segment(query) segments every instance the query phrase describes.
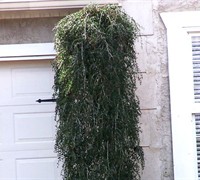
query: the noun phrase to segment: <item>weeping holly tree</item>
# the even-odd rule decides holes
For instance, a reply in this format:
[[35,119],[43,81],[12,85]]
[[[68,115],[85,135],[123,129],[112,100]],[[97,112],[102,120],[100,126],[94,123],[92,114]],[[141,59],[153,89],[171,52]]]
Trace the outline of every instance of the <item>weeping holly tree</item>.
[[144,163],[143,155],[143,151],[140,145],[139,133],[140,131],[139,120],[140,112],[139,101],[136,94],[136,82],[138,79],[138,68],[136,60],[136,53],[134,49],[134,42],[138,35],[138,28],[134,20],[129,17],[120,7],[112,5],[98,6],[94,5],[90,5],[76,13],[68,15],[59,22],[55,28],[55,47],[57,54],[56,58],[53,64],[53,68],[55,72],[55,78],[54,95],[57,100],[56,112],[57,120],[57,133],[55,149],[62,164],[62,172],[63,179],[68,180],[136,180],[140,179],[140,173]]

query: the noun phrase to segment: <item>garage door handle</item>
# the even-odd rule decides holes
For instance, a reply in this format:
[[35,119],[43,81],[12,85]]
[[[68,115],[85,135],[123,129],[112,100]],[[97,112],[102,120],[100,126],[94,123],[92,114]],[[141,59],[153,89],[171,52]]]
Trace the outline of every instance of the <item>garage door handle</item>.
[[56,102],[56,99],[39,99],[35,101],[39,103],[44,102]]

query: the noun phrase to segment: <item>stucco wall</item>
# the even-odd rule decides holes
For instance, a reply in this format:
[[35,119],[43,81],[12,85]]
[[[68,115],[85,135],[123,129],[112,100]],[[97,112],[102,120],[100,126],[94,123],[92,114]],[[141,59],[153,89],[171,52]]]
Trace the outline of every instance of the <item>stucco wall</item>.
[[14,19],[6,19],[8,20],[1,19],[0,22],[0,44],[11,44],[30,43],[37,43],[52,42],[53,40],[53,29],[56,24],[60,18],[56,17],[56,18],[51,17],[53,18],[34,18]]
[[[142,84],[138,86],[138,93],[140,100],[142,112],[141,121],[142,132],[141,137],[141,144],[143,147],[145,155],[145,160],[146,164],[142,176],[142,180],[172,180],[173,178],[172,146],[171,139],[170,107],[169,98],[168,72],[167,65],[167,51],[166,30],[160,18],[158,9],[162,3],[157,1],[141,1],[139,2],[126,0],[128,1],[122,1],[122,3],[129,14],[138,22],[141,27],[141,36],[138,40],[136,47],[138,54],[138,61],[142,75],[143,75]],[[136,16],[136,12],[141,14]]]
[[[143,0],[139,1],[127,0],[121,0],[123,6],[134,19],[142,26],[141,29],[142,35],[138,40],[136,46],[138,54],[138,61],[143,77],[142,83],[138,89],[138,94],[140,98],[142,111],[141,124],[142,130],[141,141],[145,154],[146,165],[143,172],[142,177],[143,180],[174,180],[173,171],[172,139],[171,129],[170,108],[169,82],[167,48],[167,39],[166,30],[159,14],[163,12],[200,10],[200,2],[196,0]],[[140,8],[138,10],[138,1],[140,4]],[[150,14],[151,10],[152,19],[149,18]],[[144,17],[148,15],[148,18]],[[128,4],[128,7],[125,5]]]

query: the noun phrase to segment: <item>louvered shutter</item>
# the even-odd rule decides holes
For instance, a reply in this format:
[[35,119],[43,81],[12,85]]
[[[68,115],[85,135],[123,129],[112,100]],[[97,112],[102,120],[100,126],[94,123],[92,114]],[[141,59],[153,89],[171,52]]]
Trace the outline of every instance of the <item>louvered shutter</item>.
[[196,103],[200,102],[200,36],[193,36],[192,39],[192,52],[193,68],[193,75],[194,91],[194,98]]
[[[192,36],[192,54],[193,72],[193,79],[194,97],[194,102],[196,103],[200,103],[200,36]],[[198,179],[200,180],[200,113],[198,113],[194,114],[194,115],[196,135],[196,143],[197,161],[198,175]]]
[[198,179],[200,179],[200,114],[195,114],[195,119],[196,133],[196,140],[197,154],[197,160],[198,174]]

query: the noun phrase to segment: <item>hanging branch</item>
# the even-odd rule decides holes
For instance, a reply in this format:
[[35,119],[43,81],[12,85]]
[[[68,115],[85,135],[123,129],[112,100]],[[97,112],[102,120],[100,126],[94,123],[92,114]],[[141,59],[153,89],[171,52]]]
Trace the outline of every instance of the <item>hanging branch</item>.
[[55,73],[55,91],[54,95],[57,103],[56,111],[57,115],[57,133],[55,149],[63,165],[63,178],[66,180],[92,180],[96,179],[101,180],[136,180],[140,179],[140,169],[144,166],[143,152],[140,146],[139,133],[140,132],[139,121],[140,112],[139,101],[136,95],[136,82],[138,79],[138,68],[136,60],[136,53],[134,49],[134,42],[138,35],[138,28],[134,20],[127,16],[119,7],[111,5],[106,5],[102,7],[91,5],[82,10],[73,14],[67,16],[61,20],[55,28],[55,46],[57,53],[53,66]]

